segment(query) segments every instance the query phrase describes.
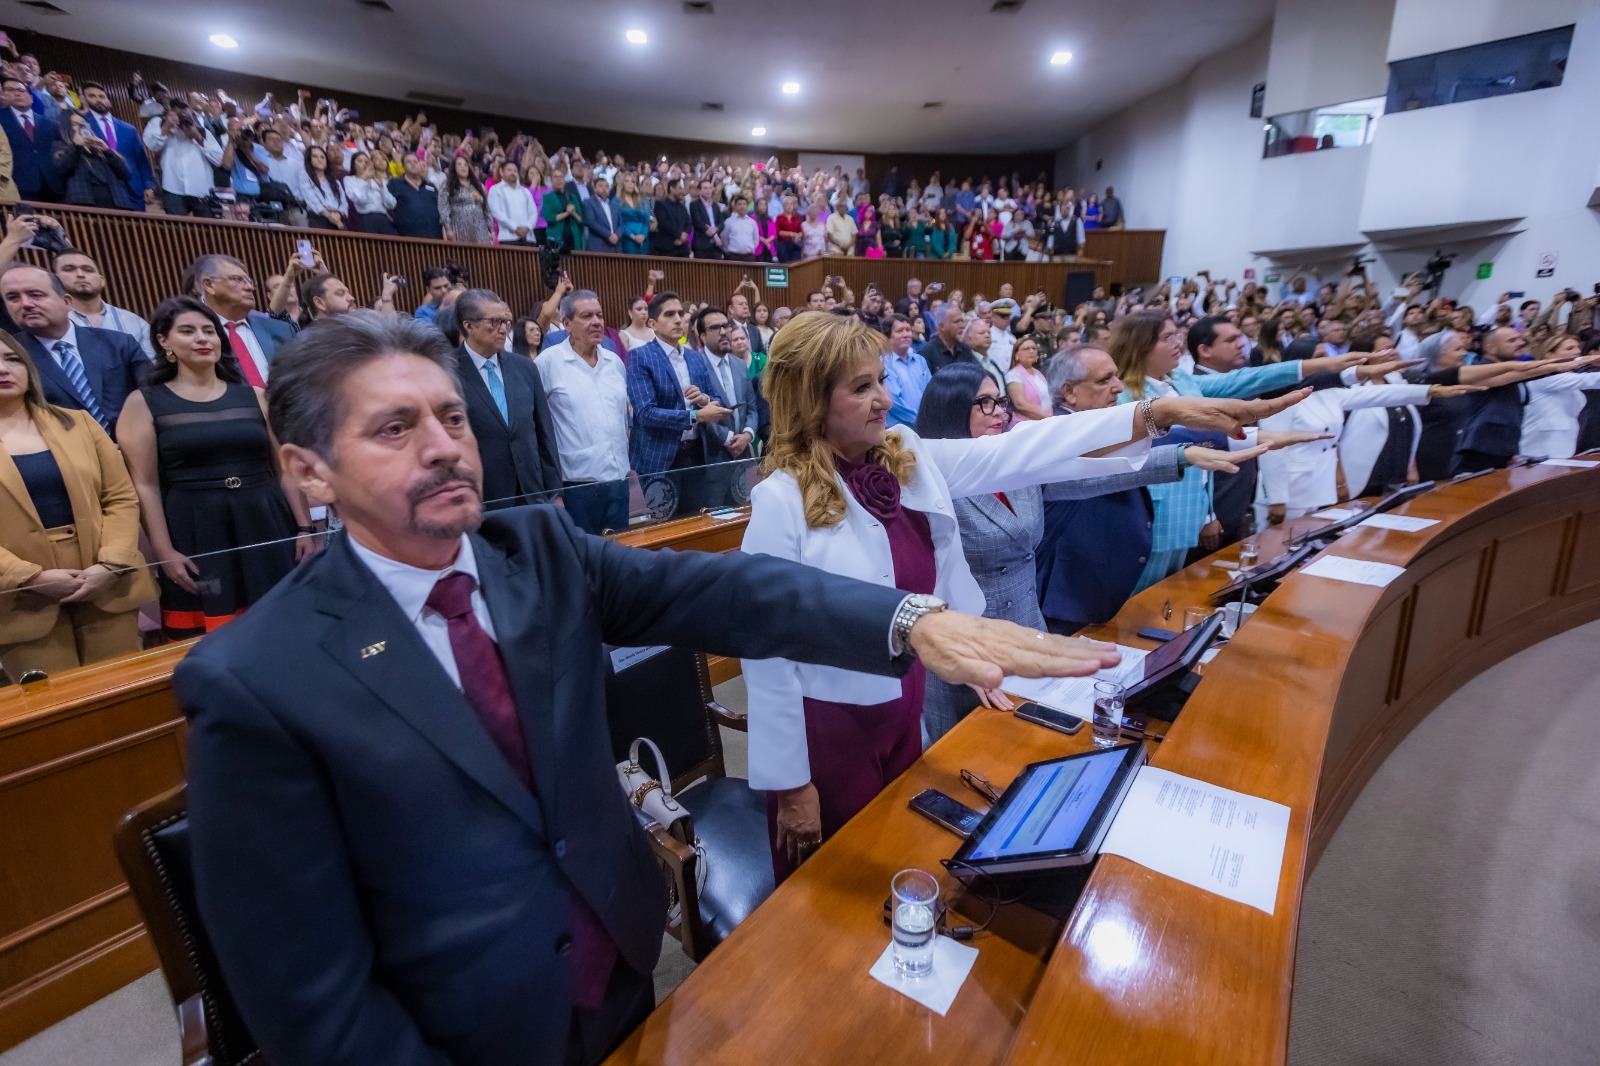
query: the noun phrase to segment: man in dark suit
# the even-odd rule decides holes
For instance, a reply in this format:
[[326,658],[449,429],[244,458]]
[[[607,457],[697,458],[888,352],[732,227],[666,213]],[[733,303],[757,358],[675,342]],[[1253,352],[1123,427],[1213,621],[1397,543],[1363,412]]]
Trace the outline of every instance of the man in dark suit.
[[112,113],[109,97],[103,86],[93,81],[81,84],[80,94],[87,111],[85,116],[93,132],[103,140],[127,162],[129,169],[128,186],[135,202],[142,211],[147,201],[152,203],[158,187],[139,131],[132,125],[116,118]]
[[254,283],[245,264],[236,258],[219,254],[200,256],[184,275],[191,280],[194,293],[222,320],[224,332],[246,380],[252,386],[263,387],[270,375],[270,364],[278,349],[289,342],[297,332],[297,326],[256,310]]
[[12,153],[12,178],[22,200],[54,202],[60,199],[63,183],[52,161],[52,152],[59,140],[59,129],[54,119],[38,110],[27,85],[21,78],[8,75],[0,78],[0,124],[8,140]]
[[1116,661],[1099,649],[947,610],[924,614],[897,589],[860,583],[770,557],[638,550],[579,532],[560,509],[529,506],[482,517],[478,458],[448,343],[425,322],[360,310],[309,329],[282,355],[269,392],[269,414],[287,474],[318,504],[336,504],[346,531],[228,626],[205,638],[175,670],[175,692],[188,721],[188,801],[198,908],[243,1019],[269,1061],[297,1066],[554,1066],[597,1063],[653,1008],[652,974],[668,909],[662,876],[617,780],[605,716],[603,645],[673,644],[737,657],[780,657],[893,676],[917,658],[946,681],[995,685],[1004,674],[1082,675]]
[[744,332],[721,308],[713,305],[704,308],[697,314],[692,335],[698,337],[701,354],[710,370],[715,402],[728,409],[730,413],[725,419],[710,424],[712,431],[707,440],[707,462],[713,465],[704,472],[702,505],[708,507],[741,506],[748,501],[748,493],[735,488],[749,484],[746,468],[729,464],[752,458],[760,431],[761,412],[747,365],[735,348],[747,356],[749,351]]
[[467,412],[482,458],[484,499],[491,508],[534,502],[554,502],[550,494],[562,488],[558,447],[544,389],[533,361],[520,357],[506,358],[504,344],[513,319],[507,306],[493,291],[478,289],[464,291],[454,305],[463,343],[458,351],[459,375]]
[[632,469],[639,475],[648,508],[659,517],[698,511],[702,506],[712,505],[703,467],[723,457],[730,434],[726,421],[730,413],[713,379],[711,368],[704,354],[678,342],[688,329],[681,300],[676,293],[662,292],[652,298],[646,319],[657,338],[631,351],[627,369],[627,387],[634,418],[628,449]]
[[688,258],[692,233],[688,208],[684,202],[685,191],[682,179],[674,179],[667,184],[667,194],[656,198],[653,211],[657,227],[651,236],[651,252],[656,255]]
[[724,255],[720,233],[727,216],[727,209],[714,201],[712,181],[703,178],[697,185],[698,195],[689,208],[690,221],[693,233],[692,250],[695,259],[723,259]]
[[72,324],[63,286],[55,275],[36,267],[17,264],[0,275],[0,298],[19,329],[17,335],[38,368],[46,401],[60,407],[85,410],[114,437],[116,422],[128,395],[138,388],[140,371],[149,364],[139,343],[133,338],[115,331]]
[[583,203],[583,217],[587,227],[586,250],[592,252],[620,252],[619,205],[611,196],[609,183],[603,178],[595,178],[590,197]]

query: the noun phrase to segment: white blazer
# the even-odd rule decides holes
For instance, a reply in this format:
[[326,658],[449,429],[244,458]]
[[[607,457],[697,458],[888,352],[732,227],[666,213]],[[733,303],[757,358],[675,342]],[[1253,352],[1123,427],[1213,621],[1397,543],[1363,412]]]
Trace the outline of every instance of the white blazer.
[[[1387,413],[1381,409],[1369,407],[1350,411],[1338,442],[1340,462],[1348,489],[1354,493],[1367,485],[1377,460],[1387,440],[1389,429]],[[1414,458],[1420,439],[1422,426],[1420,418],[1414,408],[1410,411],[1412,436],[1409,446],[1410,457]],[[1390,385],[1406,385],[1404,377],[1398,373],[1392,373],[1385,379]],[[1373,385],[1359,386],[1368,389]]]
[[[1150,447],[1147,439],[1118,449],[1114,457],[1080,458],[1085,453],[1125,444],[1133,434],[1135,404],[1028,422],[1005,434],[978,438],[921,440],[908,426],[892,430],[918,458],[911,482],[901,488],[901,505],[927,515],[936,556],[935,594],[957,610],[981,615],[986,602],[965,561],[952,500],[961,497],[1013,490],[1044,483],[1131,472],[1141,468]],[[889,702],[900,695],[900,679],[778,659],[742,661],[748,697],[749,781],[752,789],[771,790],[801,787],[811,779],[802,699],[807,698],[865,706]],[[771,555],[884,586],[895,585],[889,540],[880,523],[845,490],[846,512],[842,522],[824,529],[807,526],[799,485],[791,475],[780,470],[761,482],[752,493],[752,509],[742,547],[746,553]]]
[[1578,417],[1587,402],[1586,390],[1600,390],[1600,373],[1561,373],[1550,377],[1534,379],[1525,383],[1530,398],[1524,408],[1519,451],[1522,455],[1555,458],[1570,458],[1575,454],[1579,429]]
[[[1344,412],[1369,408],[1408,405],[1425,405],[1428,401],[1428,385],[1373,385],[1361,387],[1319,390],[1281,414],[1283,424],[1272,427],[1301,432],[1334,434],[1335,439],[1308,442],[1282,451],[1283,494],[1288,516],[1302,515],[1336,503],[1338,499],[1339,448],[1337,439],[1344,427]],[[1352,492],[1364,486],[1364,482],[1353,487]]]

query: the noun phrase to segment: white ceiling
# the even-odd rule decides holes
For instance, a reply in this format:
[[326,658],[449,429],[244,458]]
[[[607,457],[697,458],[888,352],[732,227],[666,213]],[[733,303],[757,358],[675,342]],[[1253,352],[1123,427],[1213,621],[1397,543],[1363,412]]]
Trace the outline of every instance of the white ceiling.
[[[999,152],[1056,149],[1111,113],[1185,76],[1198,61],[1252,36],[1271,18],[1274,0],[1028,0],[1017,14],[990,13],[992,0],[716,0],[712,16],[685,15],[680,0],[588,0],[537,4],[507,0],[389,0],[393,13],[371,10],[352,0],[55,0],[65,17],[10,4],[7,14],[29,29],[141,53],[394,98],[415,90],[465,97],[469,109],[596,127],[747,144],[752,126],[765,125],[772,146],[860,152]],[[223,51],[207,39],[219,31],[236,37],[241,47]],[[636,27],[649,33],[644,47],[627,44],[623,32]],[[1074,53],[1069,65],[1050,66],[1047,57],[1058,49]],[[785,97],[779,87],[785,79],[801,82],[801,94]],[[726,103],[721,114],[701,111],[703,100]],[[923,110],[924,101],[943,101],[938,110]]]

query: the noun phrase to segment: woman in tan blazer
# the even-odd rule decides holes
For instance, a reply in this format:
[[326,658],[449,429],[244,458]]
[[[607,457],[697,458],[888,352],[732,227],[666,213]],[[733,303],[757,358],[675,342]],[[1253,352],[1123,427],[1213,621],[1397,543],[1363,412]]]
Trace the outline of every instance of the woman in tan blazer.
[[0,665],[13,682],[35,668],[50,674],[139,651],[138,607],[156,599],[156,586],[137,548],[139,521],[137,497],[121,455],[103,429],[83,411],[66,411],[45,403],[38,373],[27,353],[9,336],[0,332]]

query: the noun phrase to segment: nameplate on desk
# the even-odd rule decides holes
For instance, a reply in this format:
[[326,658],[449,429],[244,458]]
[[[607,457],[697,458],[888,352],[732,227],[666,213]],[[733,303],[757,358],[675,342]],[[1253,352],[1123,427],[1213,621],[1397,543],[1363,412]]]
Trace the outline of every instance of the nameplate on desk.
[[1141,768],[1100,848],[1100,854],[1115,854],[1165,875],[1263,911],[1269,915],[1274,913],[1287,837],[1290,809],[1282,804],[1226,789],[1148,765]]
[[1385,586],[1404,573],[1404,568],[1386,563],[1342,557],[1323,555],[1300,571],[1301,574],[1341,581],[1364,584],[1379,587]]
[[670,646],[650,646],[648,647],[618,647],[611,650],[610,654],[614,673],[620,674],[629,668],[668,650]]
[[1600,466],[1600,460],[1556,459],[1546,459],[1539,465],[1585,469],[1589,469]]
[[720,521],[742,516],[744,514],[743,509],[723,507],[706,511],[706,516],[715,521]]
[[1358,523],[1358,528],[1366,527],[1411,532],[1415,532],[1439,524],[1439,520],[1391,514],[1375,514]]

